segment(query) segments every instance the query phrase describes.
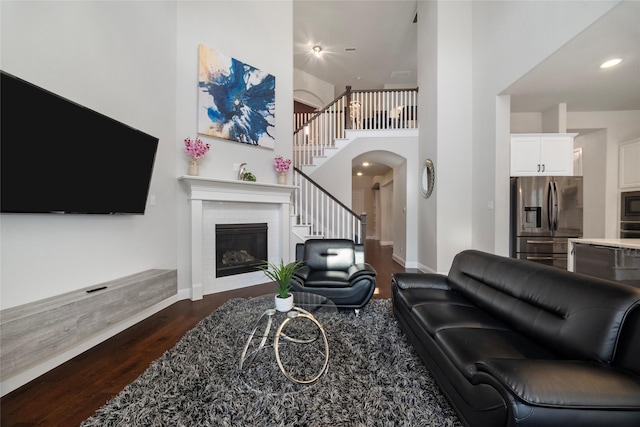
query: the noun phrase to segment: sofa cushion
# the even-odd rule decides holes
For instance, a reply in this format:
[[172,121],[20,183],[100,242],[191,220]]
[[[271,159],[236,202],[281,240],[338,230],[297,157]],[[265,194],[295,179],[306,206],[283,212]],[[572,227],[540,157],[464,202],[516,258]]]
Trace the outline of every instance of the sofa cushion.
[[351,283],[349,280],[349,275],[347,271],[315,271],[311,270],[306,274],[305,287],[336,287],[341,288],[350,287]]
[[455,328],[443,329],[436,333],[435,339],[441,349],[449,358],[457,368],[466,378],[471,379],[477,370],[476,363],[484,360],[501,358],[508,359],[556,359],[557,356],[516,331],[510,330],[483,328],[463,328]]
[[484,328],[510,330],[509,326],[487,313],[474,306],[442,303],[432,303],[430,302],[413,305],[412,313],[423,328],[432,336],[443,329],[454,328]]
[[454,291],[429,288],[412,288],[403,291],[393,296],[398,299],[403,302],[402,303],[411,308],[420,303],[430,302],[435,303],[446,303],[471,306],[473,305],[458,293]]

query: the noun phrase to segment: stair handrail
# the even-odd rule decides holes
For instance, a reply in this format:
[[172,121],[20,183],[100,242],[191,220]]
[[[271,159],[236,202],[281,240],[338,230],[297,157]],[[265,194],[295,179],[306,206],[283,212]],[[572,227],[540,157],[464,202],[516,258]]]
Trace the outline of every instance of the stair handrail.
[[358,218],[361,216],[355,212],[334,196],[323,187],[306,174],[296,167],[294,167],[294,171],[299,174],[303,177],[329,198],[331,199],[339,205],[353,216]]
[[350,89],[349,85],[346,90],[332,101],[326,106],[317,112],[312,115],[312,116],[296,129],[294,131],[294,136],[301,131],[318,117],[325,113],[327,111],[344,97],[346,97]]
[[[328,191],[307,175],[298,168],[294,166],[294,184],[297,188],[294,192],[294,208],[298,217],[297,222],[300,224],[308,224],[311,228],[311,235],[316,235],[320,234],[326,238],[346,238],[353,240],[357,243],[362,243],[366,237],[366,214],[358,214],[339,200]],[[352,227],[345,223],[337,227],[340,231],[335,234],[327,236],[325,232],[319,233],[319,227],[326,231],[330,228],[321,221],[317,213],[309,213],[308,211],[313,209],[304,209],[305,199],[308,201],[308,196],[303,194],[305,186],[302,185],[300,177],[304,179],[308,183],[325,198],[331,200],[340,210],[344,214],[350,217],[354,227]],[[330,217],[334,220],[342,215],[333,211]],[[315,220],[311,222],[304,221],[310,216]]]

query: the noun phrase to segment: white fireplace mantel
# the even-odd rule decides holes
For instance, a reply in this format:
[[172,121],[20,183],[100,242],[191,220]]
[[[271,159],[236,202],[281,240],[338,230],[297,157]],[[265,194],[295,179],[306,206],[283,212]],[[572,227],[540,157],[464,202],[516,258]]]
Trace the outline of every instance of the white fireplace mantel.
[[191,300],[197,300],[202,299],[204,294],[203,277],[203,202],[210,201],[246,203],[267,203],[280,205],[280,241],[282,242],[281,255],[289,254],[290,214],[291,194],[296,187],[271,183],[254,182],[235,180],[226,180],[185,175],[178,178],[188,192],[191,211]]
[[187,189],[191,200],[226,201],[262,203],[290,203],[291,194],[295,187],[287,185],[281,185],[273,183],[266,183],[235,180],[226,180],[184,175],[178,178]]

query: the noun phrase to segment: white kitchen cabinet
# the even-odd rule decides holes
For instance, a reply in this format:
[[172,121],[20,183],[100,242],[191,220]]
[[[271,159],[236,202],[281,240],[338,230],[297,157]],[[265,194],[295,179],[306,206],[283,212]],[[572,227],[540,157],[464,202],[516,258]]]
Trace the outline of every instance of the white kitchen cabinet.
[[623,188],[640,187],[640,138],[639,138],[619,144],[619,187]]
[[578,134],[511,134],[511,176],[573,176],[574,151],[574,137]]

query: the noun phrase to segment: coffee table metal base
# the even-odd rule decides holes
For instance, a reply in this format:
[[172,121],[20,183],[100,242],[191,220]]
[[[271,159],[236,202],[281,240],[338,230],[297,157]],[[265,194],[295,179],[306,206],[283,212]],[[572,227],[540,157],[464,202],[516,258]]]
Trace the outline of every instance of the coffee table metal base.
[[[279,368],[285,377],[294,382],[301,384],[311,384],[315,382],[323,375],[327,368],[329,357],[329,346],[325,332],[322,326],[313,315],[303,309],[295,306],[292,310],[287,313],[285,318],[278,327],[274,335],[270,335],[276,313],[276,309],[267,309],[256,322],[244,346],[240,360],[240,369],[252,362],[259,351],[265,347],[271,338],[273,341],[274,352]],[[280,355],[280,348],[281,340],[291,343],[302,345],[316,343],[320,338],[322,341],[322,345],[319,350],[322,352],[323,362],[317,373],[310,378],[301,378],[289,371],[283,362]],[[290,322],[310,322],[312,328],[317,329],[315,336],[298,337],[287,335],[286,328]],[[255,334],[264,318],[266,317],[266,325],[264,331],[260,336]],[[249,348],[254,340],[260,340],[258,347],[249,353]]]

